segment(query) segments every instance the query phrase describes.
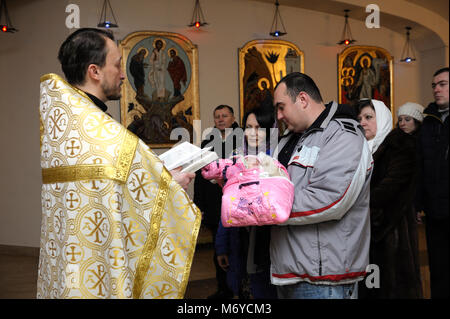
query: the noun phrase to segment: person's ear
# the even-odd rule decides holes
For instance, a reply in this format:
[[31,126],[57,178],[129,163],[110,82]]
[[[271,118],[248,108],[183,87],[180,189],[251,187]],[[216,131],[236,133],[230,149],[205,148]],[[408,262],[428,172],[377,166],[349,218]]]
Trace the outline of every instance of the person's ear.
[[98,81],[100,80],[101,76],[101,74],[99,66],[95,64],[90,64],[87,69],[87,76],[91,79]]
[[309,95],[305,92],[301,91],[297,96],[296,103],[303,108],[305,108],[309,103],[310,98]]

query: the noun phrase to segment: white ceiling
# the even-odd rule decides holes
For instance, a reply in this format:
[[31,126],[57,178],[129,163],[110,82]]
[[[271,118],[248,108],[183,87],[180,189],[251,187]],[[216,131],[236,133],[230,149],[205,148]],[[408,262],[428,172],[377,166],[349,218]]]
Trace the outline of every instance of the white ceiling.
[[[334,0],[279,0],[280,8],[287,6],[295,7],[337,15],[344,16],[344,9],[351,10],[349,14],[350,19],[365,21],[367,14],[365,10],[361,10],[361,6],[370,3],[361,1],[361,5],[358,6]],[[396,32],[405,34],[405,27],[408,26],[412,27],[411,36],[419,50],[428,48],[431,43],[442,42],[439,36],[421,24],[414,21],[380,11],[380,19],[382,22],[382,26]],[[448,20],[449,16],[449,0],[405,0],[411,3],[420,6],[441,16]],[[276,0],[251,0],[275,4]]]
[[431,11],[438,14],[447,20],[449,20],[449,0],[405,0],[407,1],[415,4]]

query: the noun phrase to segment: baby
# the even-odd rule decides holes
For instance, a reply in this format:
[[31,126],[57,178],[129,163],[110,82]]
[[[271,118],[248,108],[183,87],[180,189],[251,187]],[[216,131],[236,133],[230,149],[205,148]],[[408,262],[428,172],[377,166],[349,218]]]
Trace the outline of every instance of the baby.
[[245,156],[234,156],[229,159],[220,159],[211,163],[203,168],[201,173],[205,179],[217,181],[223,188],[221,216],[223,227],[277,224],[282,223],[289,217],[293,200],[294,187],[284,166],[274,159],[263,153],[259,153],[258,156],[251,155]]

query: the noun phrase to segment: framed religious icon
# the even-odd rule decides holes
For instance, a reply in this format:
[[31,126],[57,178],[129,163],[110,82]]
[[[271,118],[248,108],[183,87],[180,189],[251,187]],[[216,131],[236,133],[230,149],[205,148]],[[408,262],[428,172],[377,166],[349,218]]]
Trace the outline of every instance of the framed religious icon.
[[304,54],[297,46],[290,42],[281,40],[254,40],[247,43],[238,50],[239,60],[239,77],[240,99],[240,117],[241,123],[243,117],[246,112],[256,107],[267,106],[273,107],[273,99],[274,89],[277,83],[286,75],[293,72],[304,72]]
[[127,78],[122,85],[121,112],[121,123],[153,148],[164,148],[171,147],[178,140],[171,140],[171,132],[177,128],[187,129],[192,143],[193,129],[193,120],[200,119],[198,79],[198,57],[197,46],[184,36],[176,33],[144,31],[130,34],[118,44],[122,54],[122,68]]
[[364,98],[376,99],[384,102],[387,107],[393,112],[393,58],[385,49],[372,46],[352,46],[343,50],[338,56],[338,71],[339,103],[350,104]]

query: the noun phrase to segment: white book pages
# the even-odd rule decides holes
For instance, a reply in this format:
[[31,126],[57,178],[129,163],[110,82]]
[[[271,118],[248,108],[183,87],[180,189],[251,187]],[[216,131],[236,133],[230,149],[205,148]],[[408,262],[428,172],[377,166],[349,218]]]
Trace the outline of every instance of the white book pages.
[[183,167],[182,172],[194,172],[218,158],[216,153],[210,151],[211,147],[202,149],[188,142],[184,142],[167,151],[159,156],[168,170],[172,170],[178,167]]
[[209,151],[201,157],[196,160],[192,161],[190,164],[183,168],[181,172],[195,172],[205,166],[218,159],[217,153]]

